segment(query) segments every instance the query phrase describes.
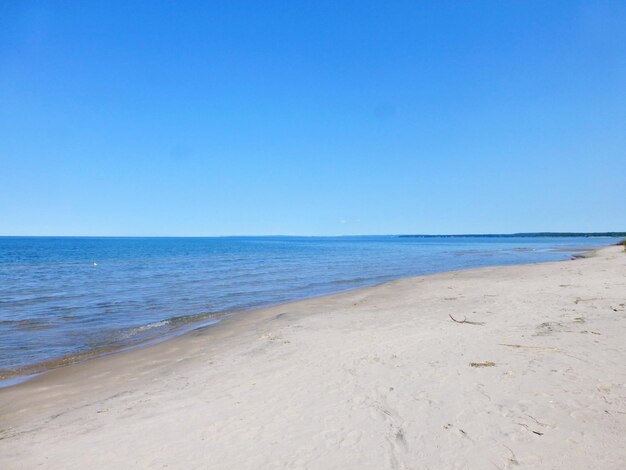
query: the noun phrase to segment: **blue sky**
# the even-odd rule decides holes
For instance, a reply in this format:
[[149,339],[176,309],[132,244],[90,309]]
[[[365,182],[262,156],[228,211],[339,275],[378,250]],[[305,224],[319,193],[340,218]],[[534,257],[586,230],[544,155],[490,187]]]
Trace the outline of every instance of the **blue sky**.
[[626,2],[461,1],[457,2],[225,1],[172,2],[94,1],[19,2],[0,0],[0,235],[157,235],[471,233],[534,231],[597,231],[626,229]]

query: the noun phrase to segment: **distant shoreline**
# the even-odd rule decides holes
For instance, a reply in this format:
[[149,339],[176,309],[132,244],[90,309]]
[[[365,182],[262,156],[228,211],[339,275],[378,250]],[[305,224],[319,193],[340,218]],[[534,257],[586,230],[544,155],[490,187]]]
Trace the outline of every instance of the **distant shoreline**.
[[421,234],[407,234],[397,235],[401,238],[571,238],[579,238],[583,237],[588,238],[615,238],[626,237],[626,232],[531,232],[529,233],[497,234],[453,234],[443,235]]

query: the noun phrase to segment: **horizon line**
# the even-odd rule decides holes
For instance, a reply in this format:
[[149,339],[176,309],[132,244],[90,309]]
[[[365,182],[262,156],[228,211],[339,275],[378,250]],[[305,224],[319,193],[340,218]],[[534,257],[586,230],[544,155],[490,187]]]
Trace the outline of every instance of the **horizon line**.
[[546,236],[553,237],[557,236],[578,237],[626,237],[626,231],[611,231],[593,232],[571,231],[564,232],[556,231],[540,231],[535,232],[487,233],[443,233],[439,234],[419,233],[398,233],[376,234],[350,234],[316,235],[274,234],[250,235],[0,235],[0,238],[265,238],[273,237],[286,238],[337,238],[360,237],[421,237],[425,238],[436,237],[487,237]]

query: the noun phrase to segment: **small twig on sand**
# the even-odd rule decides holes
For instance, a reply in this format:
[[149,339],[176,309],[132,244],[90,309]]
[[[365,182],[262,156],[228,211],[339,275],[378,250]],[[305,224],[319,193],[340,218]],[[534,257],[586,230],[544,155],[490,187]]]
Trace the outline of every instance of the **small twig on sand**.
[[493,367],[497,364],[491,361],[487,361],[485,362],[474,362],[470,363],[470,366],[476,368],[489,367]]
[[545,351],[556,352],[562,352],[557,348],[542,347],[536,346],[529,346],[517,344],[510,344],[500,343],[500,345],[508,347],[516,348],[533,349]]
[[465,323],[465,324],[478,325],[482,326],[486,324],[484,322],[480,322],[468,321],[465,317],[462,321],[455,319],[450,313],[449,316],[454,322],[462,324]]
[[525,415],[529,417],[539,425],[543,427],[546,427],[547,425],[546,423],[542,423],[532,416],[528,414]]

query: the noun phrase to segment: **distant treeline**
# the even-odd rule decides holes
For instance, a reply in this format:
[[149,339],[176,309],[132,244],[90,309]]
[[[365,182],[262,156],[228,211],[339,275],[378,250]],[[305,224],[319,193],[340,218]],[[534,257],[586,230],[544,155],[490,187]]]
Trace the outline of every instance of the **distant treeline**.
[[398,236],[402,238],[423,238],[446,237],[450,238],[463,237],[471,237],[506,238],[525,238],[548,237],[626,237],[626,232],[538,232],[534,233],[525,233],[503,234],[464,234],[442,235],[408,234]]

